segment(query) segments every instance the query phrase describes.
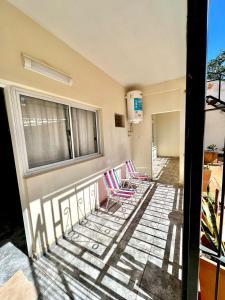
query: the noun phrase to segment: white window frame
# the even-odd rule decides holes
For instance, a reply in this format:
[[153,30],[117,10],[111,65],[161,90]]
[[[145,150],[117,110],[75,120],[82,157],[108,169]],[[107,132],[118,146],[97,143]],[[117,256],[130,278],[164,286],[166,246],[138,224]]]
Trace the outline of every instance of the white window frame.
[[[24,177],[28,177],[32,175],[38,174],[52,170],[69,165],[85,161],[103,156],[103,145],[101,131],[100,117],[100,113],[101,109],[93,106],[84,104],[75,100],[73,101],[69,99],[63,98],[25,89],[16,87],[10,87],[10,104],[13,115],[14,127],[17,147],[23,168],[23,173]],[[73,158],[33,168],[29,168],[28,159],[24,129],[23,123],[21,106],[20,99],[21,95],[35,98],[52,102],[67,105],[69,108],[69,117],[71,133],[71,139],[72,143],[71,147]],[[98,152],[93,154],[89,154],[84,156],[78,157],[74,157],[74,149],[72,128],[71,107],[78,108],[88,110],[96,113],[96,122],[97,138]]]

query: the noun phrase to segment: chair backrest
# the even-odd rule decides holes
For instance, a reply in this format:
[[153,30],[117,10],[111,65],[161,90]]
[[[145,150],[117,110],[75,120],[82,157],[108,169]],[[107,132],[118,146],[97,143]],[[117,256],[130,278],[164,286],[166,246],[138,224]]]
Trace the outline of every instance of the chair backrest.
[[117,173],[115,169],[111,169],[110,172],[111,177],[114,187],[114,188],[119,189],[121,186],[121,182],[119,180]]
[[109,173],[109,171],[106,171],[104,174],[103,179],[106,189],[107,194],[109,197],[110,193],[110,192],[112,188],[112,184],[111,179]]
[[128,172],[132,173],[135,172],[136,172],[136,170],[132,160],[128,160],[127,162],[126,160],[127,169],[128,167]]
[[125,198],[127,199],[133,196],[134,195],[134,191],[128,190],[124,190],[120,189],[119,182],[118,184],[117,178],[118,178],[115,170],[109,170],[104,173],[103,179],[105,184],[108,197],[115,196]]
[[132,167],[134,173],[135,171],[136,173],[136,168],[134,164],[133,160],[130,160],[130,163]]
[[113,179],[111,173],[112,175],[111,170],[108,171],[107,170],[104,174],[105,181],[107,185],[107,187],[111,189],[115,189],[117,188],[116,183],[115,179],[114,181]]

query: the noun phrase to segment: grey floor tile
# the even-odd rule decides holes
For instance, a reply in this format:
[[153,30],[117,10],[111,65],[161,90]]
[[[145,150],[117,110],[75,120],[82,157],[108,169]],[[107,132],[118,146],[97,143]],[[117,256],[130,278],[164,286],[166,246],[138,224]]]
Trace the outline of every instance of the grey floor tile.
[[149,262],[146,266],[144,274],[140,286],[145,290],[149,291],[152,295],[161,298],[159,299],[176,300],[181,300],[181,281],[176,278],[172,276],[166,271],[161,268],[155,264],[153,263]]
[[133,289],[131,289],[120,282],[114,278],[111,277],[107,275],[105,275],[102,281],[102,285],[107,288],[107,290],[111,291],[116,298],[117,299],[124,299],[135,300],[137,296],[137,292]]
[[41,270],[35,267],[36,268],[32,268],[32,271],[26,273],[24,272],[26,276],[29,281],[33,282],[34,286],[36,287],[37,293],[39,296],[39,298],[48,290],[50,286],[54,285],[55,281],[53,280]]
[[4,283],[14,275],[18,270],[22,270],[23,271],[27,269],[30,265],[30,262],[27,256],[21,251],[17,248],[11,243],[9,242],[0,248],[0,286]]

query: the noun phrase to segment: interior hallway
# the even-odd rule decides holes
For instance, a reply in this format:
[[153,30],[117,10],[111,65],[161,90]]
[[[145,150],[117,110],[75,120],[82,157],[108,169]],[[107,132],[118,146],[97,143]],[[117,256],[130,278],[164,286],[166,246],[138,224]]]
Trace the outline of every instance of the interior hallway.
[[168,184],[175,184],[175,185],[179,183],[179,158],[175,157],[155,157],[157,158],[153,159],[152,166],[152,174],[153,180],[155,180],[158,182]]

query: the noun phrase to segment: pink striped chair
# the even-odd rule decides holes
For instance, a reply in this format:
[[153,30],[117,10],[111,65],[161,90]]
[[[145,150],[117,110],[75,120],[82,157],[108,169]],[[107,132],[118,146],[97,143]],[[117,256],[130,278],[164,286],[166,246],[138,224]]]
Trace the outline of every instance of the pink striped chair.
[[142,185],[143,181],[140,181],[134,180],[130,178],[123,179],[119,178],[118,174],[115,169],[112,169],[108,172],[110,172],[111,177],[114,184],[114,187],[118,189],[118,188],[123,190],[124,191],[135,191],[135,195],[143,195],[144,191],[145,193],[145,189]]
[[130,189],[126,189],[119,186],[118,182],[115,177],[116,176],[112,176],[113,173],[115,173],[111,170],[104,172],[104,182],[106,187],[108,199],[107,200],[106,210],[108,210],[110,201],[122,204],[122,205],[125,203],[131,203],[133,202],[132,198],[135,198],[136,194],[134,190]]
[[126,164],[128,172],[131,178],[142,182],[143,181],[150,181],[150,177],[145,173],[142,173],[137,171],[135,166],[132,160],[128,160],[127,162],[126,160]]
[[137,191],[137,185],[136,185],[129,180],[129,178],[123,179],[119,178],[119,177],[115,169],[112,169],[109,171],[115,188],[120,189],[133,191]]

